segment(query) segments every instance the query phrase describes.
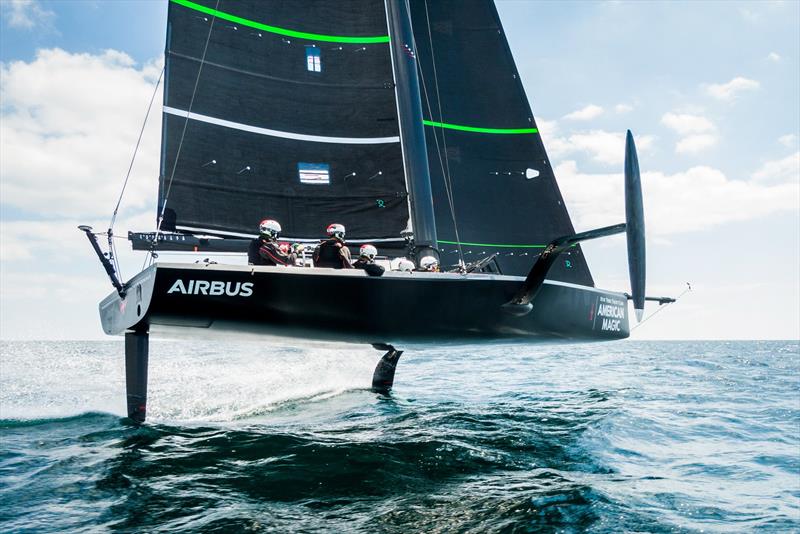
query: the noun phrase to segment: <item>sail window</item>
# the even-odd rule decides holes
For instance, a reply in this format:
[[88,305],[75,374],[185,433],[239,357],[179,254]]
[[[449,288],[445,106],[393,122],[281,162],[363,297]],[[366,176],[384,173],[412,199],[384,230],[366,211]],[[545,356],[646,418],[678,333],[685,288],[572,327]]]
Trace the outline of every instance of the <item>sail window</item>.
[[321,72],[321,61],[320,48],[313,46],[305,46],[306,50],[307,70],[311,72]]
[[330,182],[330,166],[327,164],[303,163],[301,161],[298,165],[298,171],[300,182],[304,184],[323,185],[328,185]]

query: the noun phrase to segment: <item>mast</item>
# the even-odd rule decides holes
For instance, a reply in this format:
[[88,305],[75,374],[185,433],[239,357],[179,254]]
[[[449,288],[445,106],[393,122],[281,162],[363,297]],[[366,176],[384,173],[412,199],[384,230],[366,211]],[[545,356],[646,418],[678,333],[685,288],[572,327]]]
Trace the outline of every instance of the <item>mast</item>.
[[438,259],[438,248],[434,210],[423,121],[417,65],[410,11],[406,0],[385,0],[397,105],[398,109],[399,127],[405,172],[410,199],[412,228],[418,257],[433,255]]
[[[162,113],[160,158],[159,173],[159,183],[165,183],[167,174],[166,166],[167,164],[167,136],[168,128],[167,121],[176,120],[165,113]],[[169,89],[168,85],[170,77],[169,69],[170,65],[171,33],[171,26],[168,20],[166,27],[166,32],[164,56],[164,77],[162,103],[162,109],[169,105]],[[162,229],[162,225],[161,215],[164,201],[167,201],[162,197],[165,193],[160,186],[157,197],[156,225],[157,229]],[[163,229],[171,231],[175,228],[165,227]]]

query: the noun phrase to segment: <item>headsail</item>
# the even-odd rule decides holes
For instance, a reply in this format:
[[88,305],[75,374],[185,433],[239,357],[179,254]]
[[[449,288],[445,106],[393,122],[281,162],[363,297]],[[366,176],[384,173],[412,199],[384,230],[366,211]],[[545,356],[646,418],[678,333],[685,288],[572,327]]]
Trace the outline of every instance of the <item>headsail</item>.
[[170,0],[168,22],[162,158],[158,213],[167,202],[162,230],[178,229],[221,234],[253,234],[259,220],[266,216],[280,220],[285,235],[300,238],[318,237],[329,222],[344,223],[351,238],[398,238],[409,221],[408,195],[404,178],[384,4],[383,0],[313,0],[294,2],[250,0]]
[[[426,116],[426,136],[439,242],[444,262],[455,257],[457,239],[445,180],[449,173],[456,224],[466,261],[473,261],[496,252],[503,273],[525,275],[538,254],[551,240],[574,231],[558,187],[492,0],[410,0],[418,58],[424,79],[423,112]],[[594,284],[578,245],[550,271],[549,278],[589,285]]]

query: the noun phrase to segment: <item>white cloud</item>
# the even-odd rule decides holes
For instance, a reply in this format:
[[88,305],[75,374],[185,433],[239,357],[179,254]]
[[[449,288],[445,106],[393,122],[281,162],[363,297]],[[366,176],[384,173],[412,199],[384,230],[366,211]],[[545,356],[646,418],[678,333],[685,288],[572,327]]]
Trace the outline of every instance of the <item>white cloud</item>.
[[[625,134],[608,132],[600,130],[595,130],[585,133],[580,133],[569,136],[569,141],[575,148],[575,150],[589,153],[593,159],[599,162],[609,164],[620,164],[624,162]],[[653,138],[647,135],[636,137],[636,146],[639,151],[646,151],[652,146]]]
[[[646,223],[649,235],[655,237],[687,232],[702,231],[733,221],[745,221],[783,211],[797,211],[800,186],[797,182],[770,184],[754,181],[732,180],[719,170],[706,166],[698,166],[679,173],[643,172],[642,177]],[[555,174],[577,229],[585,229],[618,223],[624,219],[624,187],[622,174],[582,174],[574,161],[566,161],[555,167]]]
[[778,62],[782,60],[781,56],[777,53],[773,51],[768,54],[767,58],[768,60],[774,62]]
[[708,119],[699,115],[683,114],[668,112],[662,116],[661,123],[682,135],[694,134],[714,131],[716,126]]
[[37,26],[42,26],[46,27],[51,25],[55,15],[53,11],[43,8],[37,0],[4,0],[4,10],[3,17],[8,25],[10,27],[26,29],[32,29]]
[[718,139],[715,125],[708,119],[700,115],[682,114],[668,112],[662,116],[661,123],[683,136],[676,144],[675,149],[676,153],[698,153],[716,144]]
[[592,104],[590,104],[579,110],[570,113],[564,116],[565,119],[572,120],[578,120],[582,121],[589,120],[593,119],[601,115],[604,111],[602,107]]
[[633,110],[633,106],[627,104],[621,103],[620,103],[615,106],[615,112],[620,114],[627,113]]
[[717,143],[717,139],[716,135],[710,134],[696,134],[694,135],[690,135],[680,140],[676,144],[675,149],[676,153],[684,153],[695,154],[713,146]]
[[753,179],[759,182],[772,183],[800,183],[800,150],[791,155],[779,160],[768,161],[757,171],[752,175]]
[[730,101],[734,99],[740,93],[744,91],[749,91],[758,89],[761,85],[758,81],[742,77],[736,77],[726,83],[720,84],[710,84],[706,86],[706,91],[708,95],[721,100]]
[[537,127],[539,131],[547,150],[551,157],[568,153],[571,148],[566,140],[558,135],[561,131],[557,120],[546,120],[541,118],[537,120]]
[[[55,242],[57,245],[59,266],[64,267],[95,257],[83,232],[77,229],[79,224],[88,224],[98,231],[105,232],[108,227],[109,219],[105,217],[101,219],[77,219],[0,221],[0,262],[7,265],[19,265],[26,260],[52,257]],[[113,233],[121,238],[127,237],[127,231],[153,231],[155,226],[155,208],[117,220]],[[134,256],[127,241],[123,244],[118,241],[116,245],[119,254],[127,258]],[[106,248],[106,236],[99,236],[102,247]]]
[[42,300],[46,299],[52,304],[54,300],[60,303],[70,304],[84,299],[88,288],[92,288],[92,292],[100,294],[112,292],[104,287],[108,285],[107,280],[100,276],[79,276],[71,275],[67,276],[54,273],[9,273],[4,276],[4,283],[0,284],[0,295],[6,300]]
[[[44,216],[85,217],[109,213],[116,202],[160,67],[153,64],[137,67],[134,61],[124,53],[108,50],[98,55],[69,53],[59,49],[39,50],[32,62],[17,61],[0,65],[0,99],[3,103],[0,119],[0,196],[4,204]],[[125,206],[140,208],[155,201],[158,173],[160,128],[161,117],[160,106],[154,106],[125,198]]]
[[794,134],[786,134],[778,138],[778,142],[784,146],[788,148],[793,148],[797,143],[798,137]]
[[[624,160],[625,133],[610,132],[602,130],[592,130],[574,133],[567,136],[544,136],[548,152],[552,158],[558,159],[572,154],[581,153],[588,155],[594,161],[605,164],[612,165],[622,164]],[[653,147],[654,137],[649,135],[642,135],[635,138],[636,145],[639,152],[647,152]],[[554,122],[549,125],[549,132],[556,132],[557,128]]]
[[545,139],[549,139],[555,136],[558,131],[558,126],[557,121],[552,121],[539,118],[536,121],[537,128],[541,136]]

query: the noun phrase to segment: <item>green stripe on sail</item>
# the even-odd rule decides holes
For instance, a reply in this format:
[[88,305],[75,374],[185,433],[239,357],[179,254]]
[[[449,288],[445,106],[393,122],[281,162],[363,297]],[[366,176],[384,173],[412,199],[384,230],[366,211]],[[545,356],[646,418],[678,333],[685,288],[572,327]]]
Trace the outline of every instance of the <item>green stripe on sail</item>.
[[493,128],[488,128],[459,125],[445,123],[426,120],[422,120],[425,125],[430,126],[462,131],[471,132],[493,134],[534,134],[538,133],[538,128],[521,128],[515,129]]
[[469,246],[487,247],[508,248],[546,248],[548,245],[536,244],[492,244],[482,243],[460,242],[440,240],[436,240],[442,244]]
[[260,30],[284,36],[316,41],[360,44],[389,43],[389,36],[368,36],[362,37],[340,36],[317,34],[298,31],[268,25],[243,18],[211,8],[202,5],[188,0],[170,0],[171,2],[196,11],[238,24]]

